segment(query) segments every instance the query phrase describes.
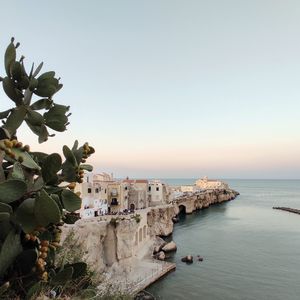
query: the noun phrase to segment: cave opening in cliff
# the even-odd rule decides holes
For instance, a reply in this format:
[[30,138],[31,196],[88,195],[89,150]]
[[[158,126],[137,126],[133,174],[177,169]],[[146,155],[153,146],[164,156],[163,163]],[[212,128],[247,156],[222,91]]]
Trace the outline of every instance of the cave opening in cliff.
[[184,219],[186,216],[186,206],[184,205],[179,205],[179,213],[178,215],[179,219]]

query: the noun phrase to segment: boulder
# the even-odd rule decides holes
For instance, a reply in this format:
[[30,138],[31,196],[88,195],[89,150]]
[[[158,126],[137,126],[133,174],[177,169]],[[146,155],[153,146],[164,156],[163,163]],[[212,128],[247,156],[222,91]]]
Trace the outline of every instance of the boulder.
[[173,223],[178,223],[179,222],[179,218],[177,217],[173,217],[172,219]]
[[165,254],[163,251],[160,251],[157,255],[157,259],[159,260],[163,260],[161,261],[165,260],[166,255]]
[[156,254],[160,252],[163,247],[168,243],[166,242],[161,238],[157,236],[156,238],[155,236],[155,241],[153,247],[153,254]]
[[148,292],[144,291],[140,291],[134,298],[134,300],[155,300],[154,296]]
[[192,255],[188,255],[184,257],[180,260],[183,262],[189,263],[187,264],[193,263],[193,256]]
[[172,241],[168,243],[163,247],[162,246],[162,251],[167,252],[176,251],[177,249],[177,247],[174,241]]
[[161,247],[159,246],[155,246],[153,250],[153,254],[154,254],[158,253],[161,249]]

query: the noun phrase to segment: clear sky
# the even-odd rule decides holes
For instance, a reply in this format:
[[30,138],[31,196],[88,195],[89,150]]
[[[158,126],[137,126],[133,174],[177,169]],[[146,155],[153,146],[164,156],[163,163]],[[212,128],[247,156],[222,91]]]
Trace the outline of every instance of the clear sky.
[[[71,145],[77,137],[81,143],[87,141],[96,147],[96,153],[91,161],[97,171],[112,171],[116,176],[145,177],[200,177],[204,176],[224,178],[300,178],[300,1],[280,0],[226,0],[140,0],[78,1],[72,0],[30,1],[0,0],[0,53],[4,53],[11,36],[21,43],[18,53],[26,55],[26,63],[45,61],[44,71],[55,70],[65,86],[55,97],[58,103],[71,105],[72,114],[68,131],[59,134],[43,145],[38,145],[37,138],[26,130],[19,132],[19,139],[26,141],[35,149],[46,151],[60,152],[63,144]],[[0,109],[4,110],[11,104],[0,91]],[[1,64],[1,76],[5,70]]]

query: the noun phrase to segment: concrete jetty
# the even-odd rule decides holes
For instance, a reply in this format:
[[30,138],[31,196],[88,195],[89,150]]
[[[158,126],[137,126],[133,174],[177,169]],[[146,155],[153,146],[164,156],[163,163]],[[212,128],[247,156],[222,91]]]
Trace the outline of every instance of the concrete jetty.
[[300,210],[299,209],[295,209],[287,207],[273,207],[273,209],[281,210],[297,214],[300,214]]

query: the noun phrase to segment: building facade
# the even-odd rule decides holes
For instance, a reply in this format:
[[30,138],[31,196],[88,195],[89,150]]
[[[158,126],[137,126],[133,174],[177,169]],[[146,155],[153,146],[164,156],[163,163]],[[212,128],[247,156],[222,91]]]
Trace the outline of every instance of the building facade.
[[228,184],[219,180],[212,179],[208,179],[208,177],[206,176],[202,179],[198,179],[195,183],[196,186],[202,189],[229,189],[229,188]]
[[82,205],[80,213],[83,217],[89,217],[96,216],[102,214],[106,214],[108,211],[108,185],[114,181],[112,175],[105,173],[101,173],[96,175],[90,174],[84,178],[84,182],[76,185],[75,192],[80,192],[82,200]]
[[111,174],[105,173],[86,176],[83,183],[77,185],[75,191],[81,193],[82,201],[82,207],[80,212],[83,217],[90,217],[108,213],[111,214],[123,212],[133,212],[136,210],[144,209],[151,206],[155,206],[170,203],[173,198],[173,190],[168,186],[158,180],[132,179],[127,178],[123,180],[115,180]]
[[139,179],[135,180],[126,179],[122,182],[127,184],[129,193],[128,196],[128,208],[131,212],[137,209],[143,209],[148,207],[149,205],[148,184],[148,180]]

